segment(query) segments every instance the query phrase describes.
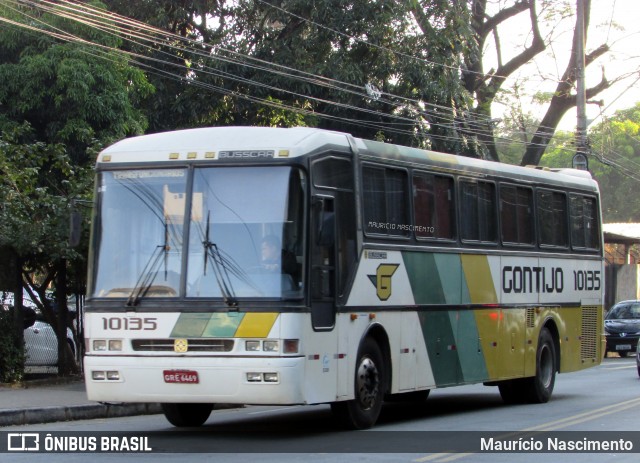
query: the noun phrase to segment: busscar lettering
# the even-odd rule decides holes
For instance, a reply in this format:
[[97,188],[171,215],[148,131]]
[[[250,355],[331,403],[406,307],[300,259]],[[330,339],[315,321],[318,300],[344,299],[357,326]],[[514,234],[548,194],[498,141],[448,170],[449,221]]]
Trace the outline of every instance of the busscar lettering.
[[274,158],[274,154],[275,154],[273,150],[251,150],[247,151],[222,151],[218,154],[220,159],[231,158],[247,158],[251,159],[262,158]]

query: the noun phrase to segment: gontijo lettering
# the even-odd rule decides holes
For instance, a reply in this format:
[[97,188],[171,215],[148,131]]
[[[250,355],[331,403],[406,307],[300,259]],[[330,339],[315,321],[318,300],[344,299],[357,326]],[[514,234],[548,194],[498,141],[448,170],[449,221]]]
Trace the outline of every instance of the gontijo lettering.
[[[561,267],[549,267],[505,266],[502,270],[502,288],[504,293],[562,293],[565,287],[565,273]],[[574,291],[597,291],[601,289],[601,272],[598,270],[586,270],[575,271],[574,269],[573,274]]]
[[562,268],[558,267],[553,267],[549,268],[543,267],[511,266],[505,266],[502,270],[502,285],[504,293],[562,293],[564,288],[564,274]]

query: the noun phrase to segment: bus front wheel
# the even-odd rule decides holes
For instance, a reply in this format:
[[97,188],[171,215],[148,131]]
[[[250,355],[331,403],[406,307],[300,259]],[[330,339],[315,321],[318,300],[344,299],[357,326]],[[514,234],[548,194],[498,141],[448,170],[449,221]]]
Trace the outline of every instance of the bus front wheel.
[[332,411],[343,423],[348,429],[364,429],[372,427],[379,417],[385,391],[385,367],[382,352],[377,342],[371,338],[366,338],[360,347],[358,354],[354,382],[355,399],[347,401],[331,403]]
[[162,403],[161,406],[166,419],[173,425],[177,427],[198,427],[205,423],[210,415],[213,408],[213,404],[192,403]]

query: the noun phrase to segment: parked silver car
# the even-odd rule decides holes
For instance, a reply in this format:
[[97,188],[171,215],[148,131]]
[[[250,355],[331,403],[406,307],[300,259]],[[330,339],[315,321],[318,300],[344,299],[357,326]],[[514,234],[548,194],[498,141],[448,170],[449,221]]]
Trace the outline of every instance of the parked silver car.
[[[57,366],[58,362],[58,344],[56,334],[54,328],[48,323],[39,320],[35,320],[34,324],[24,330],[25,360],[25,366]],[[70,347],[73,354],[75,355],[76,349],[75,341],[71,330],[67,327],[67,343]]]
[[[25,292],[23,297],[24,325],[25,367],[34,367],[57,366],[58,362],[58,344],[55,329],[38,314],[38,310],[36,305]],[[2,299],[1,310],[9,310],[13,305],[13,293],[5,293]],[[71,329],[67,328],[66,341],[75,356],[77,346]]]

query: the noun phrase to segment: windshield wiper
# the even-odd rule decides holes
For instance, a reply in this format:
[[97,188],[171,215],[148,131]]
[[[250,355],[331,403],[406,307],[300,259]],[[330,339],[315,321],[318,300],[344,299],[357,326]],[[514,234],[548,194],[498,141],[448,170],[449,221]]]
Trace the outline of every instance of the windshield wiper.
[[146,264],[137,281],[126,303],[127,306],[132,307],[137,306],[139,302],[146,294],[152,286],[157,275],[157,269],[159,266],[162,258],[164,258],[164,277],[166,282],[168,272],[167,267],[168,252],[170,248],[168,244],[168,226],[165,221],[164,243],[156,247]]
[[223,258],[217,245],[209,240],[210,229],[210,210],[207,215],[207,220],[205,238],[202,243],[205,250],[204,257],[204,275],[206,275],[207,269],[207,262],[210,258],[213,267],[215,278],[225,303],[230,307],[237,307],[237,300],[235,299],[233,287],[228,270],[228,262]]

